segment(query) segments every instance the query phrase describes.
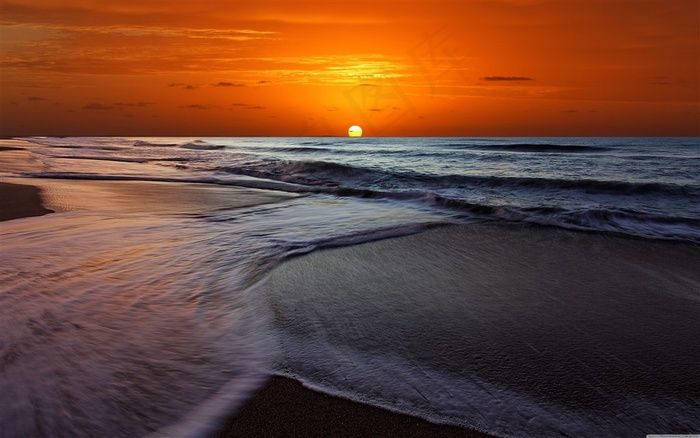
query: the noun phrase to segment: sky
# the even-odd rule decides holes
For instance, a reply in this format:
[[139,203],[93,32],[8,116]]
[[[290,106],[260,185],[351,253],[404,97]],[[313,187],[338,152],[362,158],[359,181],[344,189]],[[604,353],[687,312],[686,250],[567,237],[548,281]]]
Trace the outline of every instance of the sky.
[[349,126],[358,125],[370,136],[700,136],[700,2],[696,0],[522,0],[399,2],[283,1],[161,0],[2,0],[0,11],[0,136],[58,135],[181,136],[313,136],[346,135]]

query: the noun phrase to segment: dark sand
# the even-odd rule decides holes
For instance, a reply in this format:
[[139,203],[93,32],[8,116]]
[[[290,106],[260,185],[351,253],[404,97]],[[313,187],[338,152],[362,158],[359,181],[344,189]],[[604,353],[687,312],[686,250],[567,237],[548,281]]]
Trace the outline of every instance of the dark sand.
[[235,416],[211,438],[236,437],[362,437],[434,437],[439,438],[458,437],[465,438],[490,437],[488,435],[455,427],[432,424],[423,420],[323,394],[306,388],[297,381],[276,376]]
[[40,189],[35,186],[15,184],[0,182],[0,221],[43,215],[53,212],[51,210],[44,208],[40,194]]
[[[232,437],[430,437],[490,438],[489,435],[460,428],[433,424],[418,418],[394,413],[378,408],[326,395],[306,388],[296,381],[274,376],[250,401],[240,412],[231,416],[213,436],[217,438]],[[0,183],[1,221],[46,214],[53,211],[43,208],[39,188],[27,185]],[[83,186],[101,187],[112,183],[101,183],[84,182]]]

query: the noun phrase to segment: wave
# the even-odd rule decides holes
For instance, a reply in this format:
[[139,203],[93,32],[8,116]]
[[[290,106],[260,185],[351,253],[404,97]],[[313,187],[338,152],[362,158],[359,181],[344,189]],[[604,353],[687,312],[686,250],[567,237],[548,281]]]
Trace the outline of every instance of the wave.
[[133,146],[142,147],[146,147],[150,146],[155,147],[171,147],[178,146],[178,144],[176,143],[155,143],[142,140],[138,140],[133,143]]
[[520,152],[544,152],[567,153],[594,152],[603,152],[611,150],[611,148],[599,146],[581,145],[552,144],[548,143],[526,143],[504,144],[481,144],[457,143],[445,145],[448,147],[465,149],[503,151]]
[[202,140],[194,140],[196,141],[183,143],[178,145],[180,148],[198,150],[214,150],[223,149],[226,147],[223,145],[212,144]]
[[700,189],[689,186],[685,186],[669,183],[643,183],[595,180],[587,179],[578,180],[543,178],[507,177],[454,176],[449,178],[453,180],[493,186],[522,187],[544,189],[565,189],[578,190],[590,193],[604,193],[628,195],[635,195],[655,193],[686,196],[700,196]]
[[349,189],[368,190],[393,190],[422,189],[437,190],[445,188],[474,188],[499,187],[550,190],[574,190],[596,194],[635,195],[656,194],[682,196],[700,196],[700,187],[656,182],[631,182],[584,179],[579,180],[546,178],[485,176],[475,175],[448,175],[440,176],[403,172],[394,172],[323,161],[278,161],[262,163],[250,166],[228,167],[217,169],[230,173],[273,179],[309,185],[344,186]]
[[530,223],[582,231],[610,232],[646,238],[688,241],[700,243],[700,219],[687,217],[656,215],[627,209],[614,209],[586,208],[568,209],[556,207],[519,208],[506,206],[487,205],[435,195],[434,200],[436,205],[477,215],[496,220],[501,220],[509,222]]
[[320,147],[270,147],[265,150],[276,152],[324,152],[332,151],[332,149]]
[[[351,181],[356,180],[357,175],[367,178],[368,174],[375,180],[386,176],[382,172],[365,170],[345,165],[323,162],[298,162],[291,166],[286,164],[262,169],[229,169],[228,173],[215,176],[193,175],[180,178],[116,175],[70,172],[47,172],[23,173],[22,176],[50,178],[118,181],[125,180],[213,184],[282,191],[300,194],[323,194],[335,196],[368,199],[382,199],[426,205],[460,213],[460,217],[472,220],[490,220],[537,224],[579,230],[611,232],[647,238],[681,240],[700,242],[700,218],[666,215],[619,208],[607,208],[517,207],[513,205],[496,205],[440,194],[435,190],[422,184],[411,189],[409,184],[402,184],[400,188],[374,188],[328,182],[319,177],[325,173],[349,175]],[[560,181],[554,180],[534,181],[515,178],[507,178],[497,183],[541,187],[574,188],[591,187],[603,188],[620,193],[621,188],[630,193],[656,191],[687,194],[689,189],[672,185],[593,182]],[[483,183],[484,178],[466,177],[469,182]],[[486,178],[486,184],[494,184],[493,178]],[[240,178],[230,174],[244,175]]]

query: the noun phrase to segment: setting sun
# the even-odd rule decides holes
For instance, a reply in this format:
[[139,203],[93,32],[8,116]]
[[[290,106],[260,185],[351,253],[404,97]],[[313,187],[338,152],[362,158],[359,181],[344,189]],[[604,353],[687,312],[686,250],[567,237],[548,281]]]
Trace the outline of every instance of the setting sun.
[[348,135],[351,137],[361,137],[363,132],[361,127],[356,125],[352,125],[348,130]]

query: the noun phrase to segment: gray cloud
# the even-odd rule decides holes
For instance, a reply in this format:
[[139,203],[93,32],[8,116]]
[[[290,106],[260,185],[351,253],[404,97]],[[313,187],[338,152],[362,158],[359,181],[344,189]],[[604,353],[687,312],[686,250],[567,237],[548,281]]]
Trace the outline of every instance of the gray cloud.
[[113,110],[115,106],[100,104],[102,103],[97,103],[93,102],[88,104],[83,107],[84,110],[97,110],[101,111],[106,110]]
[[265,109],[265,107],[257,105],[254,105],[242,103],[234,103],[230,105],[233,107],[240,107],[245,109],[249,109],[258,110]]
[[191,104],[184,107],[183,108],[189,109],[208,110],[212,109],[212,107],[206,105],[196,104]]
[[213,84],[213,86],[218,87],[244,87],[245,85],[246,84],[242,84],[230,82],[219,82],[215,84]]
[[113,106],[124,107],[139,107],[143,108],[151,105],[155,105],[155,103],[151,102],[140,102],[126,103],[118,102],[113,104],[115,105]]
[[480,78],[481,80],[490,81],[528,81],[535,80],[529,77],[519,76],[487,76],[485,77]]
[[189,84],[181,83],[171,83],[166,86],[173,88],[181,88],[187,90],[194,90],[198,88],[198,86]]

